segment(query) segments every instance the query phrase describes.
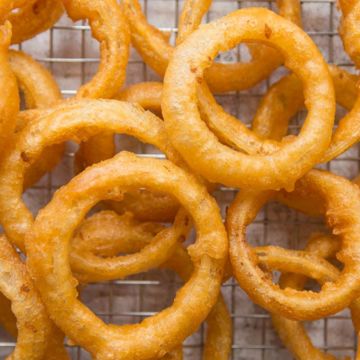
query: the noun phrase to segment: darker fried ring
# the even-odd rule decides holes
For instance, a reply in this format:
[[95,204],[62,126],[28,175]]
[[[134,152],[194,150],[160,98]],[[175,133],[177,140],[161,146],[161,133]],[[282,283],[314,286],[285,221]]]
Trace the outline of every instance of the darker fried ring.
[[[142,159],[124,152],[110,159],[85,170],[57,192],[50,203],[40,212],[27,238],[28,266],[49,312],[56,323],[69,337],[89,351],[99,359],[119,358],[132,360],[163,356],[196,330],[200,323],[205,319],[215,302],[219,294],[227,250],[227,239],[220,214],[215,201],[208,195],[206,187],[197,182],[195,178],[166,160]],[[76,283],[72,276],[67,255],[72,233],[93,205],[101,200],[119,195],[120,188],[145,186],[154,190],[171,192],[192,217],[197,231],[197,241],[189,249],[194,268],[191,278],[181,289],[170,307],[138,324],[122,326],[107,325],[87,308],[77,300]],[[53,211],[73,214],[69,217],[63,217],[64,223],[50,221]],[[55,248],[60,261],[52,261]],[[138,339],[144,339],[140,344]]]
[[251,223],[261,206],[271,199],[276,193],[270,191],[259,193],[252,191],[240,191],[228,212],[227,224],[230,240],[230,257],[234,273],[242,288],[247,292],[254,302],[262,306],[271,312],[282,315],[295,320],[314,320],[334,313],[348,306],[359,294],[359,262],[360,250],[355,240],[360,229],[360,220],[358,216],[360,209],[360,191],[358,187],[345,179],[330,173],[312,170],[297,183],[296,190],[301,189],[303,195],[314,193],[323,200],[326,219],[334,234],[339,235],[342,242],[342,247],[337,257],[344,265],[344,270],[335,282],[327,285],[318,293],[288,289],[281,289],[270,280],[265,278],[263,272],[258,266],[257,260],[251,248],[247,243],[245,233],[247,225]]

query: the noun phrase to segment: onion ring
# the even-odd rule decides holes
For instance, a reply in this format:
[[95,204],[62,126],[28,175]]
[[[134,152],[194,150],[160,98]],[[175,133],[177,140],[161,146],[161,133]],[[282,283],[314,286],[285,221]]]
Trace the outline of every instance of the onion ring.
[[[109,211],[103,211],[92,216],[83,222],[77,232],[72,241],[72,249],[70,253],[70,261],[73,272],[77,273],[77,261],[81,262],[88,259],[91,268],[86,269],[82,267],[81,271],[87,275],[86,281],[98,281],[98,276],[93,277],[91,267],[94,257],[98,257],[99,263],[103,260],[102,267],[98,269],[99,273],[103,271],[107,272],[109,269],[106,263],[107,257],[113,257],[120,253],[139,252],[151,241],[155,233],[164,228],[164,227],[156,223],[137,223],[130,214],[120,216],[113,212]],[[206,320],[208,324],[207,339],[205,342],[203,359],[228,359],[231,348],[231,320],[222,296],[220,296],[218,301],[210,313]],[[162,267],[172,269],[181,276],[184,281],[188,280],[192,271],[192,265],[188,254],[181,244],[176,244],[176,249],[170,259],[164,263]],[[123,272],[121,271],[106,279],[116,279],[123,276]],[[129,271],[127,275],[133,275],[139,271]],[[177,355],[181,360],[182,356]],[[92,256],[88,256],[91,252]],[[78,273],[76,276],[79,279]]]
[[[253,130],[263,138],[271,138],[280,140],[286,135],[289,121],[300,109],[304,103],[302,88],[300,80],[293,74],[285,77],[273,85],[261,102],[254,118],[253,125]],[[338,126],[333,135],[332,140],[321,161],[325,163],[336,157],[353,145],[360,137],[360,129],[358,125],[358,102],[357,76],[350,74],[346,71],[335,66],[329,66],[335,87],[336,101],[347,110],[351,110],[345,117],[341,119]]]
[[16,325],[16,319],[11,309],[11,303],[1,292],[0,295],[0,323],[1,325],[6,331],[8,333],[14,338],[16,338],[18,333]]
[[[112,209],[121,214],[130,211],[138,220],[145,221],[149,221],[172,222],[176,214],[179,209],[179,205],[177,201],[167,194],[152,193],[144,189],[140,191],[136,190],[130,190],[124,194],[122,201],[107,201],[106,204]],[[121,91],[116,95],[115,99],[129,102],[140,105],[146,110],[149,110],[158,115],[161,114],[161,105],[162,83],[152,82],[145,82],[130,86]],[[92,158],[92,160],[100,160],[94,158],[97,154],[102,160],[110,158],[115,154],[115,149],[113,145],[101,146],[101,154],[97,153],[95,148],[91,147],[87,149],[95,152],[94,156],[89,156],[83,155],[83,146],[76,154],[75,161],[77,173],[81,170],[90,165],[86,159]],[[113,144],[112,139],[110,144]]]
[[48,70],[30,56],[20,51],[10,50],[9,55],[10,63],[12,71],[14,72],[19,84],[20,89],[24,92],[27,109],[40,108],[46,108],[52,106],[61,100],[62,96],[59,88],[53,77]]
[[25,205],[22,199],[24,173],[38,158],[46,147],[69,140],[80,142],[103,131],[125,133],[157,147],[176,163],[182,164],[182,160],[168,141],[163,122],[153,114],[131,104],[113,100],[84,100],[63,102],[50,110],[44,110],[44,115],[33,121],[20,133],[1,163],[0,168],[0,176],[2,180],[0,184],[0,221],[10,241],[20,248],[24,250],[24,237],[31,227],[33,222],[33,216]]
[[[303,289],[308,276],[322,283],[329,281],[335,281],[341,273],[337,268],[323,260],[323,258],[332,258],[341,248],[341,244],[337,238],[328,236],[321,234],[317,234],[311,237],[305,249],[307,252],[281,249],[276,247],[260,247],[255,250],[259,255],[259,261],[261,265],[285,272],[280,278],[279,284],[283,288],[291,288],[299,290]],[[303,360],[308,359],[335,360],[336,358],[330,354],[326,354],[314,347],[303,326],[300,322],[290,320],[280,315],[272,314],[272,321],[275,328],[284,344],[291,352],[296,359]],[[357,331],[360,324],[356,322],[359,320],[360,302],[357,298],[351,305],[352,319]]]
[[[155,194],[144,189],[143,191],[130,191],[124,194],[124,199],[120,202],[115,202],[111,201],[107,202],[110,208],[121,214],[127,211],[133,213],[136,218],[142,221],[160,221],[164,222],[173,221],[179,206],[177,201],[167,194]],[[120,100],[138,104],[146,110],[148,110],[161,117],[161,109],[162,83],[156,82],[145,82],[132,85],[119,92],[115,98]],[[109,153],[107,159],[114,155]]]
[[[235,276],[242,287],[255,302],[271,312],[282,315],[295,320],[312,320],[332,314],[348,306],[355,298],[359,296],[357,260],[358,253],[360,252],[354,240],[360,224],[357,214],[360,209],[360,189],[347,180],[329,173],[313,170],[297,182],[296,189],[303,188],[303,192],[308,194],[317,193],[320,198],[325,201],[324,205],[327,223],[332,228],[334,234],[341,236],[342,248],[337,257],[344,265],[344,270],[334,283],[328,284],[318,293],[304,291],[300,292],[292,289],[281,289],[264,276],[260,268],[256,265],[256,260],[251,249],[246,242],[245,237],[246,226],[253,220],[260,207],[272,197],[273,191],[258,193],[251,191],[240,191],[229,210],[227,220],[227,224],[230,240],[230,258]],[[349,199],[344,204],[344,198]]]
[[[257,44],[248,44],[252,57],[252,61],[248,63],[225,64],[217,63],[213,64],[206,72],[206,80],[213,92],[217,93],[231,91],[248,89],[268,77],[271,72],[281,65],[282,59],[276,51],[271,48]],[[141,10],[141,7],[138,0],[124,0],[125,9],[129,20],[132,32],[132,43],[147,64],[156,72],[161,76],[164,76],[169,60],[172,56],[173,50],[172,46],[164,39],[160,31],[149,24]],[[208,0],[197,1],[189,0],[185,2],[183,10],[180,17],[178,43],[182,41],[187,35],[198,27],[202,17],[209,7],[211,2]],[[291,20],[300,26],[300,3],[296,1],[290,1],[284,0],[278,2],[279,11],[281,15]]]
[[[285,345],[296,359],[319,359],[335,360],[335,357],[330,354],[326,354],[314,347],[303,326],[300,322],[290,320],[278,315],[272,315],[272,323],[279,336]],[[319,256],[322,258],[329,258],[334,256],[341,248],[340,243],[337,238],[319,234],[310,238],[306,247],[305,250],[314,255]],[[279,285],[284,288],[289,287],[301,290],[306,282],[306,277],[294,273],[290,274],[286,273],[280,277]],[[301,272],[302,267],[299,267],[298,271]],[[318,270],[314,267],[314,271]],[[331,275],[332,271],[328,273]]]
[[64,11],[63,5],[61,0],[37,0],[35,3],[31,2],[20,8],[18,12],[9,14],[7,18],[12,24],[12,33],[11,44],[18,44],[35,36],[40,33],[50,29],[60,18]]
[[161,100],[163,85],[159,82],[142,82],[130,86],[120,91],[114,98],[118,100],[125,101],[138,104],[146,110],[148,110],[152,112],[158,116],[162,116],[161,109]]
[[[92,35],[100,44],[100,49],[101,59],[98,71],[91,81],[81,86],[75,98],[112,98],[119,90],[125,81],[127,64],[129,55],[130,35],[127,20],[122,10],[116,0],[103,0],[99,1],[89,0],[63,0],[66,11],[72,20],[88,19],[92,31]],[[104,133],[98,135],[86,143],[82,144],[80,157],[86,160],[87,165],[99,162],[107,158],[107,154],[114,152],[113,135]]]
[[92,36],[100,43],[101,55],[99,70],[92,80],[80,88],[77,94],[77,98],[112,98],[122,85],[125,79],[125,72],[128,60],[130,37],[127,21],[116,0],[104,0],[100,1],[88,0],[63,0],[66,11],[73,21],[84,19],[88,19],[92,32]]
[[[11,38],[11,26],[9,22],[6,22],[0,26],[0,70],[1,88],[3,89],[0,101],[0,149],[4,150],[12,137],[12,134],[15,128],[16,121],[16,117],[19,111],[19,97],[16,79],[12,71],[9,63],[8,50]],[[6,8],[7,3],[12,1],[6,1],[0,5],[0,19],[3,15],[2,8]]]
[[[225,112],[222,107],[217,104],[209,89],[204,84],[198,94],[202,114],[207,124],[221,141],[230,146],[253,153],[251,148],[255,146],[257,151],[261,151],[264,147],[261,141],[239,121]],[[130,0],[125,4],[128,9],[128,16],[133,27],[133,41],[140,52],[146,61],[147,55],[151,58],[155,55],[155,71],[157,63],[163,63],[162,67],[165,69],[173,49],[163,38],[162,33],[148,24],[145,17],[141,12],[141,8],[137,0]],[[229,70],[231,66],[241,66],[243,75],[234,76],[232,69],[228,75],[222,74],[218,68],[215,73],[225,84],[229,84],[235,79],[244,79],[249,78],[249,74],[261,74],[260,70],[249,71],[248,67],[253,66],[259,66],[263,68],[265,64],[271,68],[271,64],[278,56],[277,52],[273,56],[269,56],[269,51],[275,52],[274,50],[256,45],[249,44],[250,50],[253,49],[253,54],[255,58],[259,57],[260,61],[249,64],[215,64],[214,66],[219,68],[223,67]],[[184,19],[180,19],[185,22],[188,30],[183,30],[189,32],[192,25],[195,29],[201,20],[201,14],[206,11],[206,7],[209,5],[209,1],[202,1],[194,2],[191,0],[184,3]],[[293,20],[291,8],[298,8],[297,14],[300,14],[299,9],[299,3],[284,1],[281,4],[281,13]],[[256,52],[261,55],[263,49],[265,49],[263,56],[255,56]],[[161,59],[162,54],[166,54],[167,52],[171,52],[163,59]],[[180,31],[178,37],[182,36]],[[153,46],[153,39],[156,39]],[[160,48],[160,54],[157,54]]]
[[21,261],[13,248],[4,236],[0,236],[0,245],[1,249],[0,262],[0,289],[2,294],[11,301],[11,308],[16,318],[18,333],[16,346],[13,352],[7,359],[30,359],[34,360],[51,359],[69,359],[62,343],[62,336],[50,321],[38,294],[28,274],[25,266]]
[[[17,79],[20,89],[24,92],[26,104],[28,108],[46,108],[55,104],[61,100],[61,93],[57,84],[49,72],[42,66],[28,55],[22,52],[9,50],[11,68]],[[43,175],[51,170],[60,160],[64,152],[64,144],[59,144],[45,150],[37,162],[28,169],[24,183],[24,188],[28,188],[38,181]],[[16,127],[17,132],[22,130],[30,120],[24,117],[18,115]]]
[[198,1],[194,0],[185,0],[184,4],[179,17],[178,34],[176,39],[176,43],[179,44],[183,42],[192,32],[198,28],[204,15],[207,13],[211,5],[212,0],[202,0]]
[[16,9],[20,10],[24,7],[29,6],[35,3],[37,1],[35,0],[5,0],[0,3],[0,22],[4,22],[9,15],[10,15],[12,11]]
[[[208,195],[206,187],[197,182],[194,177],[177,167],[167,160],[141,159],[130,153],[123,152],[112,158],[85,170],[57,192],[51,201],[38,215],[26,239],[28,258],[28,266],[48,310],[58,326],[72,339],[99,359],[139,359],[163,356],[197,329],[199,325],[207,316],[219,295],[227,249],[227,237],[216,202]],[[118,196],[121,187],[143,187],[149,187],[154,190],[167,191],[173,194],[192,217],[198,234],[196,243],[188,248],[194,267],[191,278],[181,289],[170,307],[138,324],[121,326],[107,325],[95,315],[77,299],[76,282],[71,273],[68,258],[71,235],[85,215],[95,203],[103,199]],[[53,221],[53,211],[72,215],[63,218],[64,222]],[[59,261],[52,261],[56,251]]]
[[[244,9],[232,13],[219,20],[203,26],[195,32],[182,44],[177,47],[165,77],[162,107],[166,128],[172,143],[192,168],[211,182],[218,182],[228,186],[244,188],[250,186],[255,189],[292,189],[296,180],[310,170],[316,162],[320,160],[330,142],[335,107],[333,88],[327,67],[316,47],[305,33],[290,22],[266,9]],[[305,85],[305,96],[308,109],[308,116],[298,137],[290,142],[275,145],[274,153],[262,156],[252,156],[237,152],[222,145],[201,120],[195,101],[198,81],[202,81],[202,72],[219,50],[224,50],[238,42],[252,39],[274,44],[282,51],[288,65],[301,78]],[[284,35],[291,33],[292,39]],[[225,27],[227,32],[218,31]],[[208,39],[204,45],[203,38]]]
[[[76,276],[82,283],[106,281],[123,278],[138,273],[147,271],[154,267],[162,264],[173,254],[177,247],[177,243],[181,238],[185,239],[190,228],[189,227],[190,221],[182,210],[175,219],[174,225],[170,228],[165,228],[153,223],[144,223],[140,224],[133,219],[131,213],[126,213],[120,218],[114,218],[114,213],[109,214],[105,213],[108,218],[105,221],[103,213],[96,218],[97,224],[102,226],[106,224],[108,228],[101,228],[97,231],[89,232],[89,228],[94,226],[93,221],[83,224],[72,242],[72,250],[70,258],[70,262],[72,269]],[[101,236],[101,231],[104,230],[107,242],[109,236],[107,230],[115,227],[115,224],[120,232],[111,234],[115,243],[123,247],[123,236],[129,235],[124,240],[127,246],[132,245],[139,238],[143,245],[140,250],[134,254],[116,256],[119,252],[112,251],[111,256],[106,258],[97,256],[92,249],[96,244],[91,240],[98,239],[98,242],[104,242]],[[90,238],[91,248],[89,245],[89,236]],[[83,241],[86,237],[88,241]],[[115,220],[116,224],[111,223]]]
[[360,48],[358,44],[360,36],[360,33],[357,24],[360,19],[360,7],[358,1],[340,1],[340,7],[342,12],[342,16],[340,25],[339,32],[341,36],[345,50],[349,56],[355,64],[358,69],[360,65]]

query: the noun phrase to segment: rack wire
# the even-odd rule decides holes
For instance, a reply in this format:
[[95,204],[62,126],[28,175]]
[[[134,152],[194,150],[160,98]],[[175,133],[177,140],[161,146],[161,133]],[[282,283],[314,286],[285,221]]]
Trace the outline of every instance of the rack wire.
[[[182,284],[174,274],[164,271],[151,271],[150,273],[134,276],[129,279],[116,281],[104,284],[93,284],[84,289],[81,295],[84,302],[106,321],[120,324],[137,322],[155,313],[170,304],[176,291]],[[74,24],[65,17],[49,31],[19,46],[49,68],[59,82],[64,98],[73,96],[80,84],[86,82],[95,71],[99,61],[97,43],[92,40],[89,26],[83,22]],[[222,291],[232,316],[233,332],[232,359],[261,360],[282,359],[291,359],[290,354],[283,347],[272,329],[268,313],[253,304],[239,287],[234,279],[230,279],[223,287]],[[309,233],[322,228],[322,223],[314,219],[310,219],[276,204],[267,205],[249,229],[248,234],[253,244],[276,244],[293,248],[301,248]],[[303,20],[305,29],[322,51],[327,61],[346,68],[352,72],[353,67],[344,53],[337,30],[339,16],[335,7],[335,0],[302,0]],[[339,314],[308,324],[307,327],[315,345],[339,357],[354,356],[357,345],[350,319],[349,312],[345,310]],[[35,213],[50,200],[54,191],[73,175],[72,162],[73,152],[69,151],[62,164],[25,194],[25,198]],[[230,112],[242,119],[251,119],[259,99],[267,89],[283,73],[281,70],[274,73],[269,80],[248,91],[225,94],[217,97],[218,101]],[[178,15],[182,4],[182,0],[142,0],[143,9],[150,22],[164,30],[175,34],[177,30]],[[238,8],[253,6],[263,6],[276,10],[276,5],[273,1],[251,0],[215,0],[212,8],[207,17],[206,22]],[[337,159],[326,165],[327,169],[348,177],[353,177],[359,173],[360,156],[359,147],[355,146]],[[137,54],[133,51],[128,68],[128,84],[157,79],[156,75],[145,65]],[[202,326],[197,333],[184,342],[185,359],[200,359],[202,347],[204,343],[206,326]],[[235,196],[236,190],[222,187],[215,195],[224,214],[226,208]],[[240,47],[232,52],[220,55],[219,61],[239,61],[246,58],[246,51]],[[0,358],[10,352],[14,345],[11,339],[0,333]],[[77,347],[68,347],[73,359],[81,360],[90,359],[89,354]],[[291,131],[296,133],[300,127],[304,114],[299,114],[291,126]],[[157,154],[148,154],[150,150],[144,145],[135,145],[136,151],[151,156],[162,156]],[[125,144],[130,144],[134,149],[134,143],[126,140]]]

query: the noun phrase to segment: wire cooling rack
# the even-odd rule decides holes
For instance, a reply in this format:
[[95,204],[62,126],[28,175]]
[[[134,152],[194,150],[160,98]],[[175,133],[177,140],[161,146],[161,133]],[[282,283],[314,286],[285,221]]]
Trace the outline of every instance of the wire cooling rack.
[[[81,296],[85,303],[106,321],[120,324],[137,322],[155,313],[170,304],[176,291],[182,284],[173,273],[162,271],[152,271],[146,274],[134,276],[129,279],[102,284],[92,284],[83,290]],[[33,56],[51,70],[60,85],[64,97],[70,97],[76,93],[76,89],[93,75],[98,65],[98,45],[91,37],[88,25],[83,22],[73,23],[65,16],[49,31],[20,45],[19,48]],[[222,289],[232,317],[233,331],[232,360],[291,359],[291,355],[282,346],[272,328],[268,313],[252,303],[234,280],[229,280]],[[274,244],[294,248],[301,248],[309,234],[322,228],[322,224],[276,204],[267,205],[249,229],[248,236],[252,244]],[[337,30],[339,17],[334,0],[302,0],[304,29],[309,33],[329,63],[334,63],[353,71],[353,67],[343,50]],[[356,341],[348,310],[338,314],[306,325],[315,345],[339,357],[354,356]],[[35,213],[49,201],[54,191],[72,177],[73,172],[72,163],[73,153],[70,146],[69,151],[61,164],[35,186],[27,191],[24,197]],[[229,112],[249,123],[259,100],[271,83],[280,77],[283,71],[279,70],[273,74],[269,80],[248,91],[217,96],[218,100]],[[178,15],[183,1],[175,0],[146,0],[141,3],[149,21],[164,30],[171,31],[174,37],[177,30]],[[276,10],[276,3],[269,1],[215,0],[206,20],[212,20],[238,8],[254,6],[262,6]],[[357,146],[325,166],[329,170],[350,178],[359,173],[359,150]],[[133,50],[128,68],[127,84],[159,79],[144,63]],[[206,325],[184,342],[185,359],[200,359],[205,336]],[[215,195],[224,214],[226,208],[237,193],[234,189],[221,188]],[[228,62],[248,59],[243,46],[233,51],[219,55],[219,60]],[[138,153],[148,153],[152,150],[125,137],[120,137],[120,148],[130,148]],[[9,353],[14,345],[13,340],[0,332],[0,359]],[[68,346],[73,359],[81,360],[90,359],[90,355],[77,347]],[[297,133],[304,114],[299,114],[291,126],[291,131]],[[343,113],[339,109],[338,118]]]

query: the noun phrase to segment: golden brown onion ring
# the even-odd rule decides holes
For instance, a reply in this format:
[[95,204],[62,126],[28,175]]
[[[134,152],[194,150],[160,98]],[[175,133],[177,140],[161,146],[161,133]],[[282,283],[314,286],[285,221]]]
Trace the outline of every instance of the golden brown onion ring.
[[[203,26],[195,32],[183,43],[177,47],[165,75],[162,108],[166,129],[173,144],[190,166],[195,171],[211,182],[217,182],[230,186],[244,188],[250,186],[255,189],[278,189],[283,188],[292,189],[296,180],[312,168],[321,158],[330,142],[334,116],[335,104],[332,82],[326,65],[316,46],[306,34],[292,23],[266,9],[254,9],[236,11],[214,22]],[[195,101],[198,83],[202,81],[203,70],[209,65],[218,52],[234,46],[238,41],[259,40],[275,45],[285,56],[285,62],[302,80],[305,85],[305,96],[308,109],[308,116],[298,137],[288,142],[276,143],[272,140],[263,140],[264,144],[272,145],[272,151],[262,156],[257,155],[253,156],[238,152],[223,145],[206,126],[202,120]],[[226,27],[226,32],[218,31]]]
[[[91,265],[96,257],[98,259],[97,263],[102,265],[98,268],[99,272],[109,272],[108,264],[106,262],[107,258],[116,256],[120,253],[132,253],[141,251],[163,227],[156,223],[140,223],[134,220],[130,213],[120,216],[113,212],[109,211],[102,211],[85,220],[81,225],[72,241],[72,249],[70,253],[70,261],[72,270],[76,273],[78,269],[77,264],[88,261],[89,268],[80,267],[83,274],[80,278],[81,280],[85,274],[87,281],[97,281],[98,275],[92,276]],[[206,320],[208,325],[207,334],[207,338],[205,342],[203,359],[228,360],[231,349],[231,319],[221,295]],[[191,275],[193,267],[192,267],[189,255],[182,245],[176,243],[176,249],[170,259],[165,262],[162,267],[171,269],[178,273],[185,282]],[[117,279],[124,274],[121,269],[118,274],[114,273],[112,279]],[[172,359],[175,355],[182,359],[182,355],[177,352],[172,354]],[[132,275],[138,271],[132,271],[127,274]]]
[[[279,270],[284,273],[281,277],[279,283],[282,288],[290,288],[302,290],[306,282],[308,277],[315,279],[322,284],[331,281],[335,281],[340,274],[339,270],[329,263],[324,261],[323,258],[333,258],[341,248],[341,244],[336,237],[320,234],[311,237],[304,251],[296,251],[283,249],[275,247],[262,247],[255,249],[259,256],[259,261],[261,265],[275,270]],[[301,360],[313,359],[320,360],[337,360],[333,355],[324,353],[315,347],[308,336],[304,327],[300,322],[290,320],[280,315],[272,314],[272,321],[275,328],[284,344],[296,359]],[[351,305],[351,309],[353,322],[357,331],[359,328],[360,302],[357,298]]]
[[[253,130],[258,134],[264,138],[271,138],[280,140],[286,135],[289,121],[300,109],[304,103],[302,86],[300,81],[293,73],[283,78],[272,86],[261,102],[254,117]],[[329,65],[335,88],[336,100],[339,104],[348,110],[352,110],[345,117],[341,119],[338,126],[333,135],[331,143],[320,162],[327,162],[339,155],[353,145],[360,137],[360,130],[358,116],[357,102],[358,92],[357,85],[358,77],[349,73],[345,70],[339,68],[335,66]]]
[[[130,35],[127,20],[121,8],[116,0],[63,0],[66,11],[72,20],[76,21],[82,19],[88,19],[91,28],[92,36],[100,43],[100,62],[98,71],[91,80],[80,88],[76,96],[78,98],[111,98],[117,93],[124,83],[126,75],[126,69],[129,55]],[[113,134],[105,133],[97,136],[82,145],[80,157],[86,161],[86,165],[93,164],[108,158],[107,154],[114,151]]]
[[51,28],[60,18],[64,11],[63,5],[61,0],[36,0],[35,3],[30,2],[20,9],[17,13],[11,12],[7,18],[12,24],[12,33],[13,31],[11,42],[13,44],[18,44],[35,36]]
[[[198,93],[201,111],[204,120],[207,124],[221,141],[230,146],[246,151],[250,148],[252,154],[255,146],[257,151],[262,150],[263,146],[260,140],[239,121],[225,112],[222,107],[218,105],[205,83]],[[161,68],[160,73],[164,74],[173,50],[173,49],[163,37],[163,34],[157,29],[148,24],[139,4],[138,0],[128,0],[125,5],[132,29],[132,40],[135,45],[145,60],[149,62],[157,71],[158,62]],[[254,57],[260,61],[255,61],[250,64],[245,63],[235,64],[214,64],[216,76],[223,81],[223,85],[230,85],[231,81],[238,80],[242,81],[249,78],[253,74],[257,76],[262,73],[261,69],[268,67],[270,68],[264,72],[269,74],[279,61],[277,54],[274,50],[264,46],[255,45],[249,44],[250,50]],[[182,26],[181,22],[184,22],[185,32],[189,33],[191,29],[195,30],[209,5],[209,1],[200,1],[194,2],[190,0],[185,2],[183,12],[180,21],[180,29]],[[234,71],[237,66],[242,74],[238,76],[234,75]],[[221,67],[228,70],[228,75],[219,72]],[[253,71],[249,71],[248,67],[261,67]],[[180,41],[183,37],[180,31],[179,34]],[[273,52],[273,56],[269,56],[269,52]],[[299,4],[295,4],[294,7],[299,7]],[[286,1],[281,5],[285,6]]]
[[[272,323],[283,343],[289,350],[296,359],[301,360],[310,359],[308,358],[319,360],[333,360],[337,359],[333,355],[325,353],[314,346],[305,329],[301,322],[290,320],[282,316],[273,314],[272,317]],[[341,245],[337,238],[320,234],[316,234],[310,238],[306,247],[305,248],[310,254],[324,258],[334,257],[336,253],[340,250]],[[282,288],[294,288],[300,290],[304,287],[307,277],[299,274],[302,272],[302,266],[300,266],[295,273],[286,273],[281,276],[279,283]],[[313,271],[316,272],[318,268],[315,263]],[[331,279],[332,270],[328,274]],[[283,261],[287,261],[285,256]]]
[[[122,201],[107,201],[106,203],[110,208],[116,210],[120,215],[129,210],[138,220],[145,221],[157,221],[164,222],[173,221],[176,214],[179,209],[179,203],[168,194],[155,194],[144,189],[140,190],[135,190],[130,190],[124,194]],[[130,86],[121,91],[116,95],[115,99],[138,104],[146,110],[149,110],[158,115],[161,115],[161,105],[162,83],[152,82],[145,82]],[[83,154],[84,146],[76,154],[75,161],[78,172],[90,165],[85,159],[101,160],[111,158],[115,152],[115,148],[112,141],[112,135],[110,135],[111,139],[108,143],[101,147],[101,153],[99,153],[97,148],[90,147],[86,150],[94,152],[90,157]],[[96,155],[99,158],[95,159]],[[102,138],[106,141],[105,137]]]
[[91,80],[80,88],[77,94],[77,98],[112,98],[120,88],[125,80],[129,49],[130,37],[127,21],[116,0],[104,0],[100,1],[88,0],[63,0],[66,11],[73,21],[77,21],[83,19],[88,19],[91,28],[92,36],[100,43],[100,61],[99,70]]
[[[249,44],[249,49],[252,56],[252,61],[248,63],[225,64],[217,63],[213,64],[206,72],[205,78],[211,89],[214,93],[248,89],[265,78],[282,63],[282,59],[277,51],[271,48],[257,44]],[[125,8],[130,23],[131,29],[132,43],[147,64],[161,76],[164,76],[169,61],[172,55],[174,49],[164,38],[160,31],[148,23],[146,18],[142,12],[140,4],[138,0],[124,0]],[[189,0],[184,3],[184,7],[180,18],[178,43],[183,41],[185,37],[198,27],[211,2],[208,0],[201,0],[199,1]],[[281,15],[291,20],[300,25],[301,21],[300,16],[300,3],[297,1],[290,1],[284,0],[278,2],[279,11]]]
[[342,12],[342,16],[340,25],[339,32],[341,36],[345,50],[349,56],[355,64],[358,69],[360,65],[360,50],[359,43],[360,33],[357,25],[360,19],[360,6],[358,1],[351,0],[349,1],[340,1],[340,7]]
[[[136,218],[142,221],[156,221],[167,222],[173,220],[179,208],[179,203],[168,194],[157,194],[144,190],[141,191],[135,190],[124,193],[124,199],[120,202],[115,202],[111,201],[107,202],[111,209],[115,210],[120,214],[129,211],[133,213]],[[119,100],[126,101],[133,103],[138,104],[146,110],[150,110],[156,115],[161,116],[161,109],[162,83],[156,82],[145,82],[132,85],[126,88],[117,94],[115,98]],[[109,153],[107,157],[110,158],[113,154]]]
[[9,152],[0,165],[0,176],[2,180],[0,184],[0,220],[9,239],[20,248],[24,250],[24,237],[32,225],[33,221],[33,216],[22,200],[24,177],[25,172],[41,155],[45,148],[69,140],[78,142],[85,141],[90,137],[102,132],[107,131],[126,134],[137,138],[141,141],[152,144],[158,148],[172,160],[179,164],[183,164],[180,157],[173,148],[168,139],[162,121],[150,112],[146,112],[141,108],[131,104],[114,100],[83,100],[66,101],[48,110],[44,110],[44,114],[28,124],[26,128],[18,134]]
[[141,83],[134,84],[120,91],[114,98],[120,100],[138,104],[145,109],[150,111],[160,117],[162,116],[161,109],[161,98],[162,94],[163,84],[159,82],[143,82]]
[[11,301],[6,298],[1,292],[0,294],[0,323],[1,325],[6,331],[8,333],[14,338],[16,338],[18,333],[16,325],[16,319],[11,309]]
[[[171,257],[177,247],[177,241],[182,241],[186,238],[187,234],[190,229],[190,221],[184,211],[180,211],[175,219],[173,226],[170,228],[166,228],[154,223],[140,223],[135,220],[129,212],[118,218],[114,212],[102,213],[93,220],[85,222],[80,228],[72,243],[72,250],[70,258],[71,269],[78,275],[76,276],[82,283],[106,281],[124,278],[134,274],[144,272],[162,264]],[[134,244],[139,238],[143,246],[134,254],[115,256],[118,254],[124,252],[124,245],[131,249],[126,252],[132,251]],[[96,242],[106,246],[108,251],[110,240],[114,240],[110,253],[105,258],[102,250],[100,257],[96,252],[98,250]],[[99,227],[98,230],[90,228],[94,227],[94,220]],[[121,247],[120,251],[116,251],[116,245]],[[109,232],[113,238],[109,239]]]
[[[19,111],[19,102],[20,102],[16,80],[9,63],[8,49],[10,44],[11,36],[11,26],[9,22],[5,22],[5,24],[0,26],[0,74],[2,94],[0,98],[0,148],[3,153],[6,146],[12,138],[16,123],[16,118]],[[6,4],[12,1],[4,1],[0,6],[0,20],[2,15],[2,7],[6,8]]]
[[46,68],[36,61],[29,55],[21,51],[10,50],[9,55],[10,63],[12,71],[14,72],[19,84],[20,89],[24,92],[26,106],[28,109],[39,108],[44,108],[51,107],[62,99],[60,90],[55,80],[51,74]]
[[[11,68],[15,75],[19,86],[25,96],[26,107],[30,109],[35,108],[41,109],[49,107],[55,104],[61,100],[61,93],[59,87],[50,73],[30,56],[22,52],[18,51],[10,50],[10,62]],[[59,162],[64,152],[64,144],[57,144],[45,150],[38,161],[28,169],[24,183],[24,188],[28,188],[38,181],[43,175],[53,169]],[[23,116],[17,117],[16,132],[21,131],[34,116],[32,116],[28,119]]]
[[44,306],[32,282],[25,266],[14,249],[3,235],[0,238],[0,290],[3,295],[11,301],[11,308],[16,320],[16,324],[18,332],[17,337],[17,342],[14,351],[7,359],[29,359],[33,360],[54,359],[69,359],[62,342],[63,337],[54,326],[48,317]]
[[180,14],[178,28],[178,35],[177,33],[176,43],[179,44],[185,40],[187,36],[189,36],[192,32],[198,28],[200,24],[202,19],[208,11],[211,5],[212,0],[185,0]]
[[[198,328],[201,322],[207,317],[219,294],[227,252],[227,238],[219,210],[214,199],[209,196],[206,187],[202,185],[191,175],[167,160],[143,159],[129,153],[123,152],[111,159],[90,167],[74,178],[57,192],[51,201],[38,215],[26,239],[29,268],[49,312],[56,323],[71,339],[101,360],[113,358],[138,359],[164,356]],[[76,282],[72,275],[68,258],[71,236],[88,211],[100,200],[112,198],[120,195],[124,187],[147,187],[153,190],[172,193],[191,216],[197,232],[197,240],[188,249],[194,269],[189,280],[178,292],[172,305],[159,313],[144,320],[140,324],[120,326],[106,324],[77,299]],[[55,221],[54,212],[69,215]],[[54,256],[58,256],[57,261],[53,261]]]
[[263,204],[267,202],[273,195],[271,191],[259,193],[249,190],[239,192],[228,213],[227,224],[230,240],[230,257],[235,277],[254,302],[262,306],[271,312],[282,315],[295,320],[312,320],[332,314],[348,306],[359,294],[359,281],[358,258],[360,251],[355,240],[360,226],[358,214],[360,210],[360,191],[358,187],[345,179],[327,172],[312,170],[296,183],[296,189],[303,188],[303,195],[316,193],[323,202],[326,220],[333,233],[341,238],[342,247],[337,257],[345,266],[335,283],[326,284],[319,293],[289,289],[281,289],[269,279],[265,278],[263,272],[258,266],[256,257],[246,241],[246,228],[252,221]]

